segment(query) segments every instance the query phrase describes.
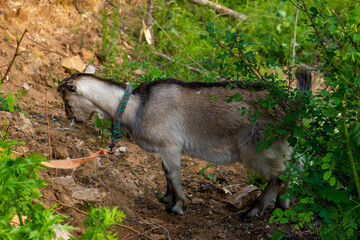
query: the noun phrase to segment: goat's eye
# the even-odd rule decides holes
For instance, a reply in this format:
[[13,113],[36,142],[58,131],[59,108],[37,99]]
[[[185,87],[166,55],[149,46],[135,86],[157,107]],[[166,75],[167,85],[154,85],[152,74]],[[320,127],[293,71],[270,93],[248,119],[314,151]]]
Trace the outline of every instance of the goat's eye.
[[68,87],[67,85],[67,89],[71,92],[74,92],[75,93],[77,89],[76,90],[76,86],[69,85]]

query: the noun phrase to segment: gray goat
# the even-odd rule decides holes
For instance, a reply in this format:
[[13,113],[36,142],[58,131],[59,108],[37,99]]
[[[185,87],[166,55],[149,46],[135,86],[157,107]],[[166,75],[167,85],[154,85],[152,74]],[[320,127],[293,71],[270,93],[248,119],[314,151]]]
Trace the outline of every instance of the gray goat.
[[[182,208],[185,198],[181,185],[181,155],[186,153],[194,157],[200,158],[216,164],[226,164],[236,162],[240,162],[246,167],[254,170],[268,180],[268,184],[259,197],[255,200],[243,216],[252,217],[267,206],[271,201],[276,200],[276,205],[286,209],[289,205],[288,199],[280,199],[280,195],[286,194],[288,183],[279,179],[285,168],[292,150],[287,141],[287,136],[277,138],[270,147],[261,151],[256,151],[258,142],[264,138],[264,130],[269,122],[276,120],[274,116],[253,102],[264,97],[268,92],[262,84],[248,84],[239,82],[233,83],[238,86],[234,88],[226,87],[228,82],[205,83],[201,82],[194,82],[188,83],[172,79],[142,84],[134,89],[121,120],[122,127],[130,133],[136,143],[145,150],[160,154],[163,168],[167,182],[167,191],[162,200],[166,205],[166,210],[178,214],[183,214]],[[77,122],[89,121],[96,111],[100,118],[105,118],[112,121],[120,101],[123,97],[126,85],[95,76],[95,68],[89,65],[83,73],[74,74],[62,81],[59,85],[59,91],[64,101],[67,116]],[[311,76],[305,67],[299,67],[297,73],[299,91],[309,90],[311,86]],[[242,116],[241,112],[243,108],[261,111],[261,116],[253,124],[248,113]],[[240,92],[244,100],[227,103],[226,99]]]

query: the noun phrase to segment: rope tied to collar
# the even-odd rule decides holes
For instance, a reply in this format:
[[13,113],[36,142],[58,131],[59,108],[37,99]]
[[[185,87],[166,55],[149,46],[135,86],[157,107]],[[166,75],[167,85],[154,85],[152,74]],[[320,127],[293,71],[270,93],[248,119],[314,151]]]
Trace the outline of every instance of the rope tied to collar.
[[112,139],[112,143],[108,146],[109,147],[111,152],[116,143],[121,137],[122,136],[120,128],[121,122],[121,120],[127,104],[132,93],[133,89],[132,85],[130,84],[128,84],[124,92],[124,94],[119,104],[113,120],[111,129]]

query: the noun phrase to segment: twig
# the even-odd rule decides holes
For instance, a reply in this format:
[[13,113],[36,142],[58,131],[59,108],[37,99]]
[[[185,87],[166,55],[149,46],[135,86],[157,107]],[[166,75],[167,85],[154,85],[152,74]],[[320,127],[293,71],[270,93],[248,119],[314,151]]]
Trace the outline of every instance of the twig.
[[332,10],[332,11],[336,17],[338,21],[343,29],[347,37],[351,42],[353,47],[358,50],[358,46],[357,43],[354,42],[353,38],[351,38],[347,32],[346,30],[345,32],[346,29],[342,22],[340,18],[335,11],[336,10]]
[[228,8],[216,3],[212,2],[208,0],[189,0],[192,2],[200,5],[204,5],[211,6],[218,11],[222,11],[226,14],[229,15],[234,18],[237,19],[245,20],[248,17],[245,15]]
[[47,124],[48,131],[49,145],[49,152],[50,150],[49,154],[51,160],[52,157],[52,154],[51,139],[50,126],[48,110],[48,100],[46,82],[45,78],[41,75],[40,76],[41,80],[42,79],[44,87],[45,87],[45,106],[46,110]]
[[[138,223],[144,225],[154,225],[158,227],[158,228],[162,228],[163,229],[165,233],[164,234],[167,240],[171,240],[171,238],[169,230],[164,227],[161,225],[157,223],[153,222],[147,223],[136,220],[129,220],[127,221]],[[152,230],[154,229],[149,229]]]
[[[292,64],[291,68],[292,72],[292,79],[294,82],[294,75],[295,59],[295,52],[296,40],[297,26],[299,11],[301,10],[297,9],[296,17],[295,21],[294,32],[293,49],[292,54]],[[289,84],[290,86],[290,83]]]
[[61,56],[62,57],[66,57],[64,58],[69,57],[65,55],[60,53],[57,51],[49,49],[47,49],[47,47],[43,45],[44,44],[38,42],[34,39],[29,37],[26,38],[33,42],[37,44],[42,47],[42,50],[57,54]]
[[154,45],[155,39],[153,31],[153,19],[152,14],[154,6],[154,4],[152,0],[148,0],[147,3],[148,4],[147,7],[145,23],[144,35],[146,40],[150,45]]
[[6,78],[10,71],[17,56],[20,55],[19,52],[19,48],[24,36],[28,31],[28,29],[25,29],[21,37],[17,42],[17,46],[13,57],[10,63],[9,64],[7,69],[5,73],[2,77],[1,82],[3,82]]
[[79,131],[77,129],[69,128],[50,128],[53,130],[64,130],[75,131]]
[[[175,60],[164,54],[159,52],[155,52],[155,54],[163,58],[164,58],[170,62],[175,62]],[[200,69],[191,67],[185,64],[179,63],[179,64],[183,66],[187,66],[190,70],[199,74],[201,74],[201,70]]]
[[[52,199],[44,196],[43,198],[47,200],[56,202],[64,206],[72,209],[84,215],[88,216],[88,213],[77,208],[69,205],[65,204],[62,202],[56,199]],[[151,240],[155,240],[154,239],[130,227],[117,223],[115,225],[122,228],[126,229],[144,237]]]

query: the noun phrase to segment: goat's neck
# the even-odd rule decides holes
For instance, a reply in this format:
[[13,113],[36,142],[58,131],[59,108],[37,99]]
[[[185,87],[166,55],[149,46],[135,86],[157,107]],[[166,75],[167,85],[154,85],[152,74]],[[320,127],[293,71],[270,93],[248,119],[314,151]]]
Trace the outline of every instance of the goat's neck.
[[[83,87],[83,96],[89,100],[94,104],[96,109],[93,110],[98,113],[100,118],[105,118],[111,121],[113,121],[116,112],[119,104],[126,90],[118,86],[98,82],[95,87],[87,88],[85,85],[85,90]],[[122,117],[122,122],[125,123],[129,121],[134,115],[139,104],[139,96],[131,95],[128,102],[125,110]],[[84,85],[81,86],[84,87]]]

